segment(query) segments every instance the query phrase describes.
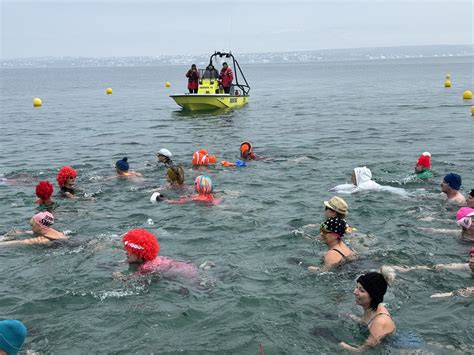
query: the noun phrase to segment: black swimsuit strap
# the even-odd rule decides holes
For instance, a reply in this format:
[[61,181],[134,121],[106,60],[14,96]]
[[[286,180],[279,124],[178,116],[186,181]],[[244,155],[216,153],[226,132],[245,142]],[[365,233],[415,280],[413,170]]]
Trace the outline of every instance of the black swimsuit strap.
[[330,249],[334,251],[335,251],[340,254],[343,258],[344,259],[346,259],[346,257],[342,252],[337,249]]

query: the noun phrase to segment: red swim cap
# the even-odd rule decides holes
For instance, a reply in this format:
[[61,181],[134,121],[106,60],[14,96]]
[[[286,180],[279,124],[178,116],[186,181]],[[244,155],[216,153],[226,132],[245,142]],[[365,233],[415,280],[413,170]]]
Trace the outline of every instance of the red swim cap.
[[155,236],[146,230],[142,229],[132,229],[124,236],[122,240],[124,244],[124,249],[129,253],[134,254],[146,261],[153,260],[159,254],[160,246]]
[[59,187],[63,187],[64,186],[67,179],[71,177],[73,178],[77,177],[77,173],[76,170],[69,166],[63,166],[59,171],[57,175],[57,180]]
[[49,201],[54,190],[54,188],[52,184],[48,181],[40,181],[36,186],[36,191],[35,191],[37,196],[40,200],[36,202],[42,203],[40,202],[44,201]]
[[430,160],[431,154],[427,152],[424,152],[423,154],[419,156],[417,163],[417,165],[427,168],[431,168]]

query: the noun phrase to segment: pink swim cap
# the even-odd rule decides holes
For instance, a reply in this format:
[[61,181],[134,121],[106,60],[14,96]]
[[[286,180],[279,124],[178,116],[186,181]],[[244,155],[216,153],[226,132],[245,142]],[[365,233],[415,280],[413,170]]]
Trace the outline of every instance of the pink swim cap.
[[45,227],[51,227],[54,223],[54,217],[50,212],[44,211],[46,212],[40,212],[34,215],[33,218],[36,222]]

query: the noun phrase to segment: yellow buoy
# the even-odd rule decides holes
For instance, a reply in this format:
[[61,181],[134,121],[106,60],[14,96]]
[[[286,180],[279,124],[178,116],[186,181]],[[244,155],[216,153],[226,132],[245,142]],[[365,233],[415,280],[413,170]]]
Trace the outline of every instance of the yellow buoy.
[[165,83],[166,88],[167,87],[171,87],[171,83],[169,81]]
[[473,95],[471,91],[467,90],[463,93],[463,99],[467,100],[468,99],[472,99]]
[[112,94],[113,91],[112,88],[111,89],[110,87],[106,89],[106,93],[107,95]]
[[474,116],[474,106],[472,106],[471,109],[471,115]]
[[444,85],[446,88],[452,87],[451,86],[451,81],[449,80],[445,80]]
[[33,105],[34,107],[38,107],[42,106],[42,101],[41,99],[36,97],[36,98],[33,99]]

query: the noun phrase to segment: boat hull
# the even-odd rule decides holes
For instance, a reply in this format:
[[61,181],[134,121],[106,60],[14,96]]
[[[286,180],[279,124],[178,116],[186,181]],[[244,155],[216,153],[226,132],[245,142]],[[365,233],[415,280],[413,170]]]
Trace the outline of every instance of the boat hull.
[[185,110],[194,111],[214,110],[218,109],[235,108],[244,106],[248,103],[249,97],[244,95],[239,96],[224,94],[185,94],[183,95],[171,95],[170,97],[180,106]]

